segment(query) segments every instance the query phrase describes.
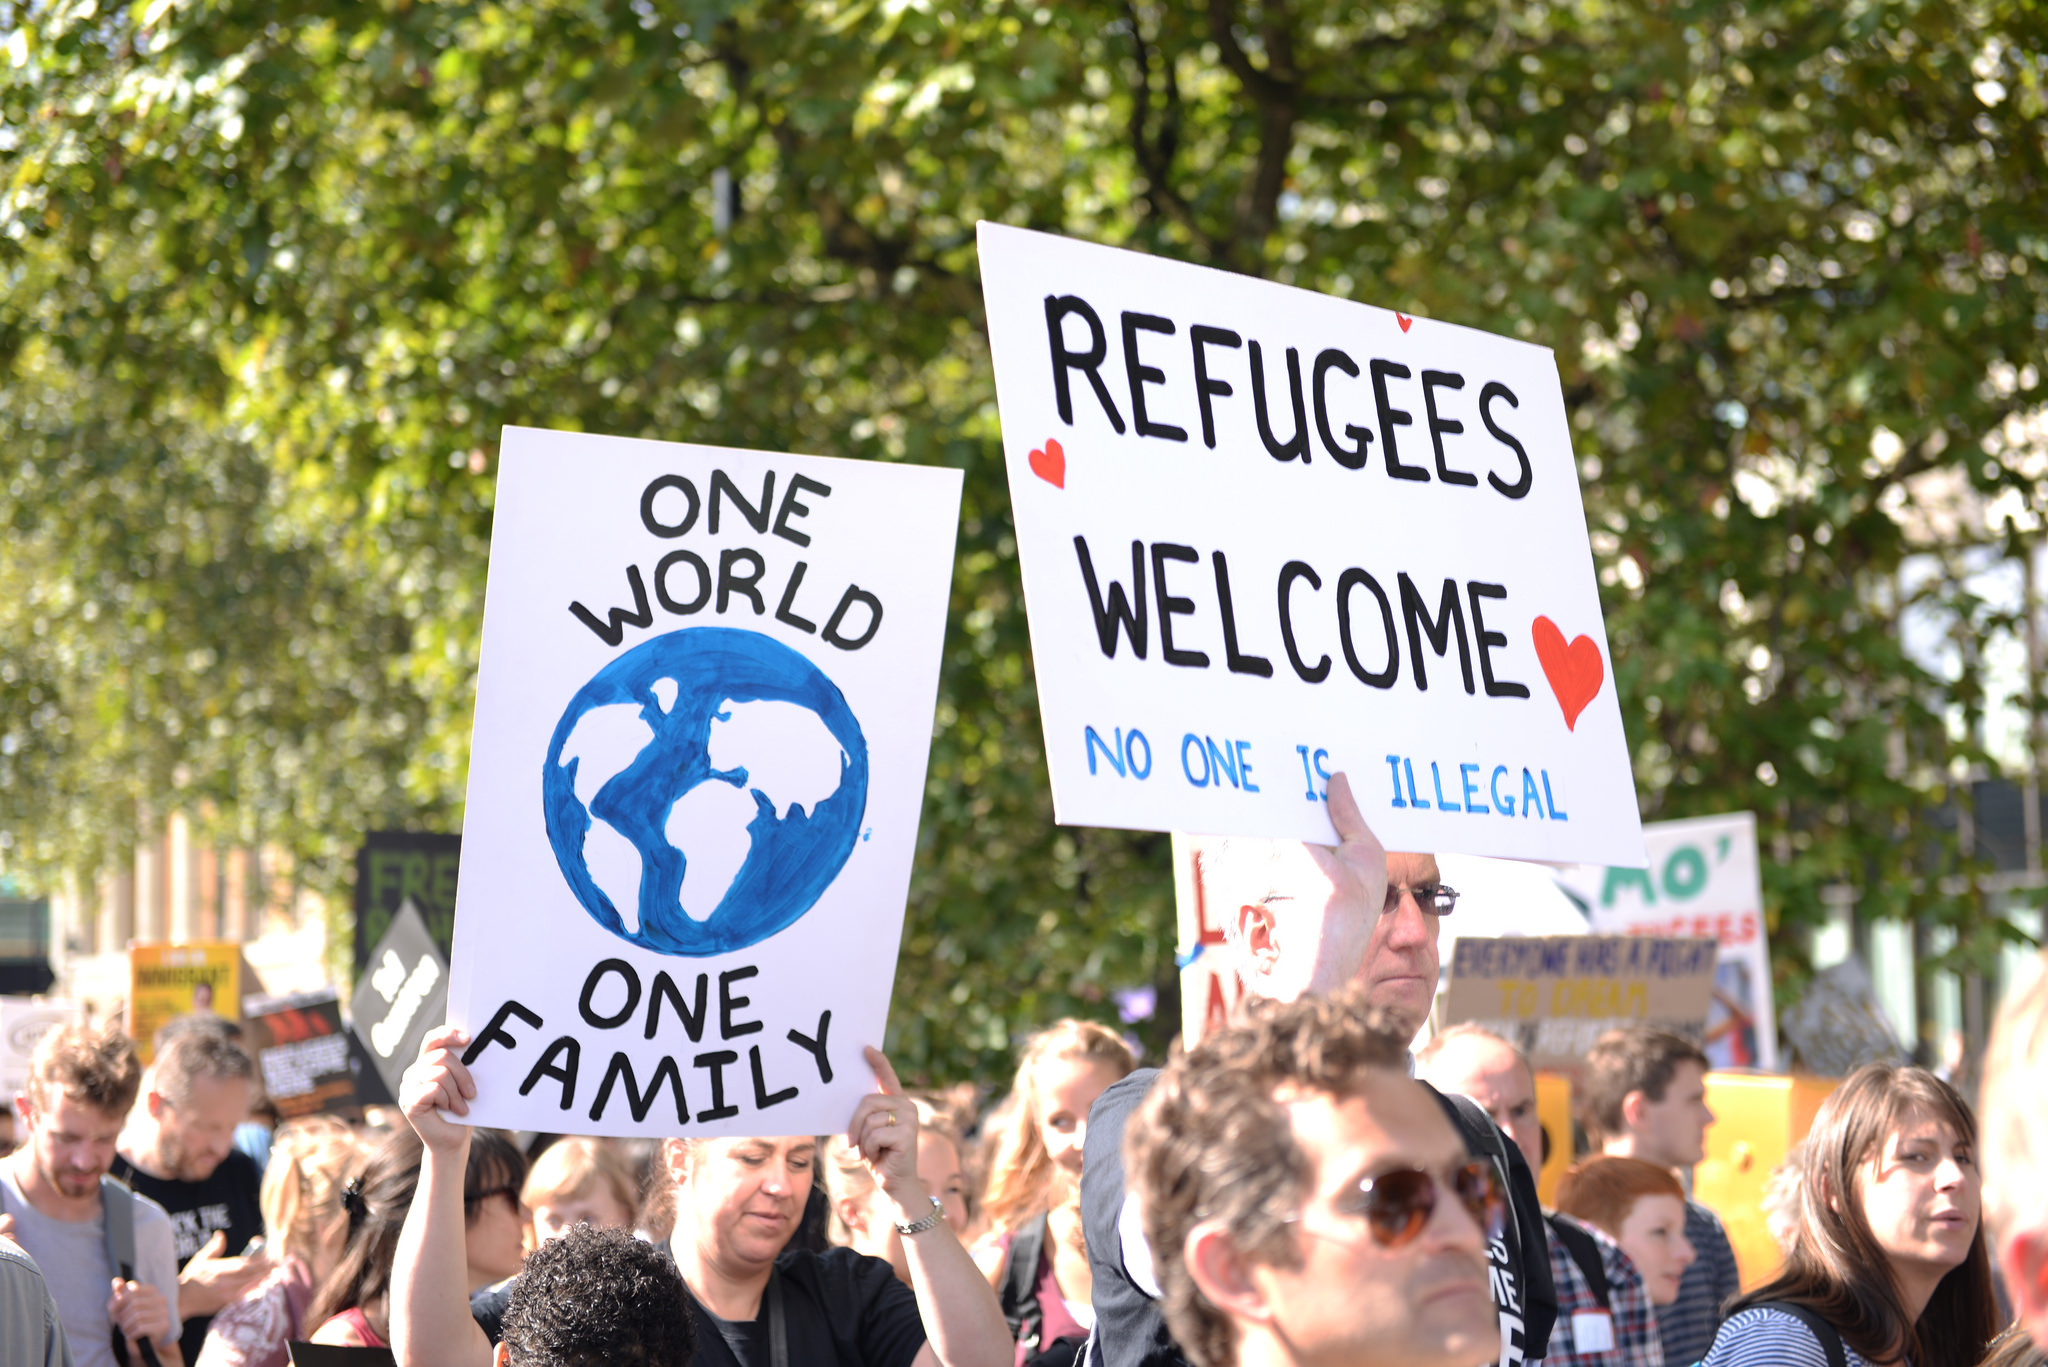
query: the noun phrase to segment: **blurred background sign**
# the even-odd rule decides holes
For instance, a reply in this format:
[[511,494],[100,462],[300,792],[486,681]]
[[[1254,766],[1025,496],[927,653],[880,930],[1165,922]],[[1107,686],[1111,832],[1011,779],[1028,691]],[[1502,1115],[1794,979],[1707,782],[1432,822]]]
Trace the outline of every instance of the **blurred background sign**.
[[1643,869],[1575,865],[1559,870],[1559,882],[1583,909],[1594,931],[1640,934],[1708,936],[1720,945],[1704,1044],[1715,1068],[1753,1067],[1776,1072],[1780,1062],[1754,814],[1743,813],[1649,824],[1643,828],[1650,863]]

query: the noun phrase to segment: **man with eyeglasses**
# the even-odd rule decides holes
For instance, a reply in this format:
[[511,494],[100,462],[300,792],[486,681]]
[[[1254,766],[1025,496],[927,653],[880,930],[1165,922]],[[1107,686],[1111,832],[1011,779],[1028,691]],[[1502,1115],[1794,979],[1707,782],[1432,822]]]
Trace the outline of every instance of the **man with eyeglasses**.
[[111,1174],[164,1208],[171,1218],[180,1270],[177,1307],[186,1362],[196,1362],[212,1318],[269,1273],[272,1263],[261,1255],[237,1256],[264,1231],[260,1202],[261,1175],[253,1159],[233,1147],[235,1129],[248,1118],[255,1093],[255,1064],[217,1019],[181,1022],[178,1030],[161,1039],[138,1103],[125,1128]]
[[[1458,894],[1443,885],[1433,853],[1387,853],[1367,825],[1344,774],[1328,784],[1329,811],[1341,843],[1334,847],[1285,841],[1231,840],[1204,843],[1198,875],[1207,904],[1224,924],[1248,1002],[1288,1002],[1355,989],[1401,1042],[1403,1054],[1428,1014],[1438,976],[1437,922],[1455,907]],[[1120,1150],[1126,1122],[1158,1075],[1141,1069],[1104,1092],[1091,1110],[1083,1159],[1082,1209],[1093,1277],[1093,1361],[1105,1367],[1174,1367],[1187,1360],[1161,1317],[1153,1258],[1125,1186]],[[1516,1146],[1469,1099],[1438,1095],[1441,1112],[1463,1139],[1471,1156],[1492,1162],[1510,1199],[1507,1227],[1487,1247],[1499,1319],[1493,1361],[1507,1367],[1541,1359],[1557,1311],[1546,1238],[1532,1172]]]
[[1129,1127],[1124,1154],[1173,1335],[1195,1367],[1473,1367],[1492,1361],[1499,1346],[1485,1246],[1501,1234],[1506,1209],[1493,1163],[1473,1158],[1429,1091],[1407,1076],[1405,1017],[1367,1006],[1356,988],[1340,997],[1254,1005],[1245,1024],[1216,1033],[1164,1069]]

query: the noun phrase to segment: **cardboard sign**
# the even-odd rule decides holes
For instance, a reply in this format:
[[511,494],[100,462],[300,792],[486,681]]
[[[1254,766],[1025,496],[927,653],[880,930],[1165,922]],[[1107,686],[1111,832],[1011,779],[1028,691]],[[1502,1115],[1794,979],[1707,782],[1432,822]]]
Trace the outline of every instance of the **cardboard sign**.
[[354,959],[359,972],[369,963],[371,948],[381,939],[401,904],[410,899],[445,957],[452,952],[452,932],[461,844],[461,836],[427,832],[389,831],[368,833],[356,856]]
[[1557,370],[1547,348],[1208,269],[984,223],[979,254],[1056,816],[1062,823],[1336,842],[1322,802],[1329,774],[1347,771],[1369,822],[1389,848],[1634,865],[1643,857],[1636,801]]
[[358,1104],[355,1072],[351,1065],[351,1037],[343,1023],[337,991],[325,989],[296,995],[247,998],[242,1006],[246,1045],[255,1055],[266,1093],[286,1120],[316,1113],[345,1113]]
[[618,1136],[815,1134],[840,1129],[874,1081],[860,1051],[882,1041],[923,794],[962,480],[956,471],[507,428],[500,461],[458,905],[450,1018],[470,1031],[476,1124]]
[[1712,1003],[1706,1027],[1705,1048],[1715,1069],[1752,1067],[1775,1071],[1780,1067],[1773,985],[1764,917],[1755,817],[1750,812],[1645,825],[1647,868],[1609,868],[1582,864],[1558,871],[1558,879],[1585,909],[1594,930],[1635,934],[1711,936],[1720,946]]
[[143,1063],[153,1061],[156,1034],[175,1017],[208,1014],[231,1020],[239,1019],[242,984],[240,945],[232,943],[132,944],[129,951],[131,977],[129,1030]]
[[79,1003],[61,999],[34,997],[0,996],[0,1101],[11,1105],[13,1097],[25,1090],[33,1051],[43,1037],[52,1030],[76,1023],[84,1017]]
[[1600,1034],[1621,1025],[1652,1025],[1697,1040],[1702,1037],[1711,999],[1717,954],[1714,941],[1694,938],[1583,935],[1556,937],[1461,938],[1456,944],[1443,1003],[1443,1024],[1474,1020],[1519,1043],[1537,1068],[1573,1069]]
[[395,1100],[404,1070],[417,1057],[424,1037],[447,1018],[451,975],[419,912],[407,899],[392,919],[384,936],[372,950],[371,961],[359,980],[350,1004],[351,1029],[386,1091]]

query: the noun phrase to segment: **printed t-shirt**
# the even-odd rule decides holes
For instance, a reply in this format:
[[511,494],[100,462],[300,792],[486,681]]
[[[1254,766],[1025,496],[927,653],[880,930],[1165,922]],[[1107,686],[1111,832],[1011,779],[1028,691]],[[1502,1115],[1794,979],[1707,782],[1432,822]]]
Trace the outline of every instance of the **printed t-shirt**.
[[225,1307],[212,1318],[202,1351],[191,1367],[289,1367],[288,1342],[308,1339],[314,1327],[304,1323],[315,1291],[310,1266],[296,1256],[288,1256],[240,1300]]
[[[218,1229],[226,1234],[223,1256],[235,1256],[264,1231],[259,1199],[262,1178],[253,1158],[238,1150],[232,1150],[208,1178],[197,1182],[155,1177],[137,1168],[124,1157],[117,1157],[111,1173],[160,1205],[170,1215],[175,1237],[175,1255],[181,1268]],[[188,1365],[197,1363],[212,1316],[186,1319],[180,1347]]]
[[[117,1367],[111,1343],[111,1325],[106,1309],[114,1273],[106,1249],[103,1211],[86,1221],[64,1221],[47,1216],[31,1206],[5,1165],[0,1163],[0,1212],[15,1218],[14,1240],[39,1264],[56,1304],[77,1367]],[[177,1269],[171,1223],[163,1208],[145,1197],[133,1200],[136,1248],[136,1280],[156,1286],[166,1298],[173,1334],[177,1332]]]

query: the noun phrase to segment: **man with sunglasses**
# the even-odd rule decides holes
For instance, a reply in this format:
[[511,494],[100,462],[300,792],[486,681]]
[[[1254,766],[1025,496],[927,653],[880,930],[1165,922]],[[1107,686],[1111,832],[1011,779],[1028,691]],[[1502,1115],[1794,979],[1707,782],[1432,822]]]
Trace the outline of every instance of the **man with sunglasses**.
[[1473,1158],[1429,1091],[1406,1075],[1406,1023],[1393,1012],[1370,1009],[1355,989],[1339,997],[1255,1004],[1246,1023],[1214,1034],[1163,1071],[1129,1127],[1124,1154],[1173,1336],[1195,1367],[1479,1367],[1499,1350],[1486,1247],[1501,1234],[1506,1207],[1494,1164]]
[[[1344,774],[1328,783],[1329,812],[1341,842],[1334,847],[1283,841],[1229,840],[1205,844],[1199,878],[1210,913],[1223,921],[1247,1000],[1288,1002],[1357,988],[1402,1043],[1402,1053],[1427,1016],[1438,977],[1437,922],[1455,907],[1458,894],[1443,885],[1433,853],[1387,853],[1367,825]],[[1105,1367],[1173,1367],[1186,1360],[1161,1318],[1150,1250],[1125,1189],[1120,1149],[1126,1122],[1158,1075],[1143,1068],[1104,1092],[1090,1112],[1082,1175],[1082,1209],[1093,1277],[1094,1361]],[[1557,1311],[1547,1243],[1532,1173],[1518,1149],[1477,1106],[1461,1097],[1437,1096],[1443,1114],[1464,1140],[1471,1155],[1494,1163],[1511,1200],[1506,1230],[1487,1245],[1500,1320],[1493,1360],[1506,1367],[1541,1359]]]

